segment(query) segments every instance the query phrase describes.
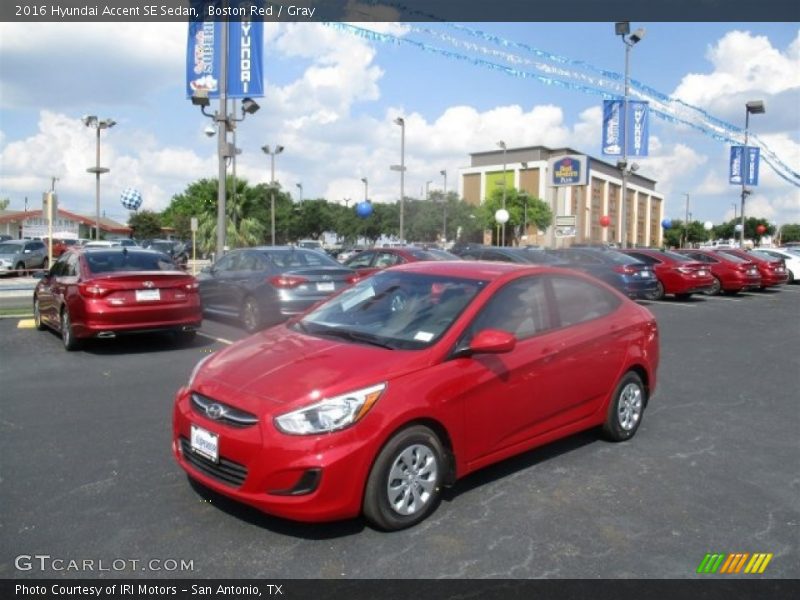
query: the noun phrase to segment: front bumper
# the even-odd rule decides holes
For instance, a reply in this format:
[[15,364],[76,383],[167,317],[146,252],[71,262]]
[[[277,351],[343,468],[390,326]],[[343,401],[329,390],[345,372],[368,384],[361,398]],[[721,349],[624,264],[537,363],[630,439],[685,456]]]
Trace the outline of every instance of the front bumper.
[[[244,427],[230,425],[211,420],[192,405],[188,388],[181,388],[177,393],[173,416],[173,453],[179,465],[192,478],[218,493],[256,508],[268,514],[298,521],[315,522],[352,518],[360,514],[364,485],[374,454],[373,439],[355,435],[352,429],[315,436],[296,436],[283,434],[276,429],[271,421],[260,415],[258,424]],[[218,435],[219,464],[192,452],[189,443],[192,424]],[[227,472],[233,473],[233,477],[226,477]]]

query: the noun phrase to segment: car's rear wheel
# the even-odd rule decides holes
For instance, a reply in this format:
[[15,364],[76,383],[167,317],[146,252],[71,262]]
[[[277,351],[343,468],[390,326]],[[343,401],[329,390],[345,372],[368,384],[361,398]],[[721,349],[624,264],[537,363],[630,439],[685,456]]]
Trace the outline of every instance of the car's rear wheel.
[[68,309],[65,307],[61,313],[61,330],[62,340],[64,347],[67,351],[72,351],[77,350],[80,346],[80,340],[75,337]]
[[44,325],[41,318],[39,301],[38,297],[34,297],[33,310],[34,318],[34,322],[36,329],[41,331],[47,328]]
[[48,257],[45,257],[43,261],[42,268],[43,270],[47,270],[49,267],[49,261]]
[[721,283],[719,279],[714,275],[713,282],[711,288],[707,291],[705,293],[710,296],[714,296],[718,295],[722,289]]
[[16,266],[15,267],[16,274],[19,276],[25,276],[27,273],[24,262],[18,262]]
[[646,400],[646,391],[639,375],[633,371],[629,371],[622,378],[616,388],[611,400],[603,430],[607,438],[616,442],[628,440],[636,433],[641,422]]
[[656,289],[652,292],[648,294],[646,299],[651,300],[662,300],[665,295],[665,290],[663,285],[661,281],[656,281],[657,285]]
[[261,328],[262,322],[261,310],[257,301],[253,296],[249,296],[244,299],[240,312],[240,320],[248,333],[253,333],[257,331]]
[[398,530],[412,526],[422,521],[434,511],[441,498],[441,484],[444,473],[444,453],[440,440],[434,432],[423,426],[412,426],[397,433],[381,450],[371,470],[366,487],[363,509],[366,519],[376,527],[386,530]]

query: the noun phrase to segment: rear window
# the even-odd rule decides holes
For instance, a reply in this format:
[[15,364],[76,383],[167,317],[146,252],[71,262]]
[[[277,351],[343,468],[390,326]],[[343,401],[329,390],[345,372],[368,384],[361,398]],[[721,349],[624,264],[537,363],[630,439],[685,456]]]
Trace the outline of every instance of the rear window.
[[678,262],[692,262],[692,260],[686,256],[675,252],[669,251],[662,251],[661,253],[670,258]]
[[723,258],[724,258],[733,262],[739,263],[743,263],[750,262],[736,255],[727,253],[727,252],[722,251],[724,252],[720,252]]
[[21,243],[4,243],[0,245],[0,254],[12,254],[20,252],[23,246]]
[[285,269],[322,266],[342,266],[322,252],[298,249],[290,250],[272,250],[264,253],[272,262],[280,268]]
[[167,255],[157,252],[113,251],[87,251],[85,257],[91,272],[97,274],[101,273],[147,271],[172,271],[178,269]]

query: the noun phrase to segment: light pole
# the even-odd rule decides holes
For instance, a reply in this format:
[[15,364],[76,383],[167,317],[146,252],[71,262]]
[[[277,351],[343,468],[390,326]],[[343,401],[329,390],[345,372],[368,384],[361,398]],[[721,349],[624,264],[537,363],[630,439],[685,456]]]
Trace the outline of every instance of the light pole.
[[443,177],[443,245],[446,245],[447,239],[447,171],[443,169],[439,172]]
[[737,220],[738,216],[738,205],[737,203],[733,203],[731,204],[734,209],[734,222]]
[[303,187],[302,183],[296,183],[296,187],[298,188],[299,192],[299,203],[303,203]]
[[400,199],[399,222],[399,236],[401,245],[404,241],[404,178],[406,169],[405,164],[405,120],[401,117],[397,117],[393,122],[401,127],[401,161],[399,167],[390,167],[394,170],[400,170]]
[[364,184],[365,193],[364,194],[364,201],[367,202],[368,200],[368,177],[364,177],[360,179]]
[[689,212],[689,207],[690,195],[687,193],[684,194],[686,200],[685,205],[685,210],[684,233],[684,242],[682,247],[688,247],[688,229],[690,213]]
[[110,118],[100,120],[96,115],[87,115],[82,118],[83,125],[96,130],[96,163],[94,167],[87,168],[87,172],[94,173],[96,177],[96,209],[95,232],[95,239],[99,241],[100,221],[100,175],[109,172],[111,169],[100,166],[100,133],[102,129],[108,129],[114,126],[116,122]]
[[[506,167],[507,147],[505,142],[501,140],[497,142],[497,146],[503,150],[503,160],[502,183],[502,210],[506,211]],[[505,221],[502,222],[501,239],[501,245],[505,247]]]
[[757,101],[747,101],[746,106],[745,133],[744,142],[744,146],[741,177],[742,181],[741,202],[741,227],[740,248],[744,250],[745,230],[745,204],[746,196],[752,193],[745,186],[746,178],[745,169],[747,150],[749,127],[749,114],[761,114],[765,113],[765,106],[763,101],[759,100]]
[[520,192],[520,196],[523,200],[524,206],[523,229],[522,236],[527,242],[528,238],[527,223],[528,195],[528,193],[523,191],[524,192]]
[[627,123],[629,88],[630,52],[632,47],[644,38],[645,30],[640,28],[630,34],[630,22],[616,22],[615,27],[615,34],[620,36],[625,48],[624,92],[623,107],[621,118],[622,156],[617,165],[621,172],[621,203],[620,212],[622,223],[622,229],[620,241],[622,249],[627,247],[627,235],[628,231],[627,218],[627,183],[628,177],[627,144],[628,138],[626,129]]
[[275,156],[283,152],[284,147],[278,144],[272,152],[269,145],[262,146],[262,151],[270,156],[271,162],[271,176],[270,180],[271,200],[271,209],[270,213],[271,217],[271,245],[275,246],[275,177]]

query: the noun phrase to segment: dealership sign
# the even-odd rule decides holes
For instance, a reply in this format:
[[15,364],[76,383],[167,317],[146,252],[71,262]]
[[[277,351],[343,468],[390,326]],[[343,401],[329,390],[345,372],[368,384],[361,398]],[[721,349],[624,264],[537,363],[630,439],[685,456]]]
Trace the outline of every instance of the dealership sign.
[[[628,100],[626,124],[623,125],[622,113],[624,112],[624,100],[605,100],[603,107],[602,151],[603,155],[616,156],[643,157],[648,155],[649,125],[649,107],[648,102]],[[623,149],[623,139],[627,140]]]
[[552,186],[588,185],[588,161],[586,155],[567,155],[549,159],[548,165],[550,176],[549,183]]
[[[263,20],[251,21],[244,16],[240,19],[220,22],[209,20],[189,21],[186,64],[186,94],[190,97],[199,92],[207,92],[209,98],[219,98],[219,81],[222,53],[221,48],[222,28],[228,26],[227,96],[231,98],[260,97],[264,95],[263,86]],[[253,0],[230,3],[245,6],[254,4]],[[219,4],[219,2],[200,2],[202,6]],[[209,14],[206,10],[199,14]]]
[[729,183],[737,185],[741,185],[758,186],[758,181],[760,155],[760,151],[758,147],[732,146],[731,149],[729,165]]

